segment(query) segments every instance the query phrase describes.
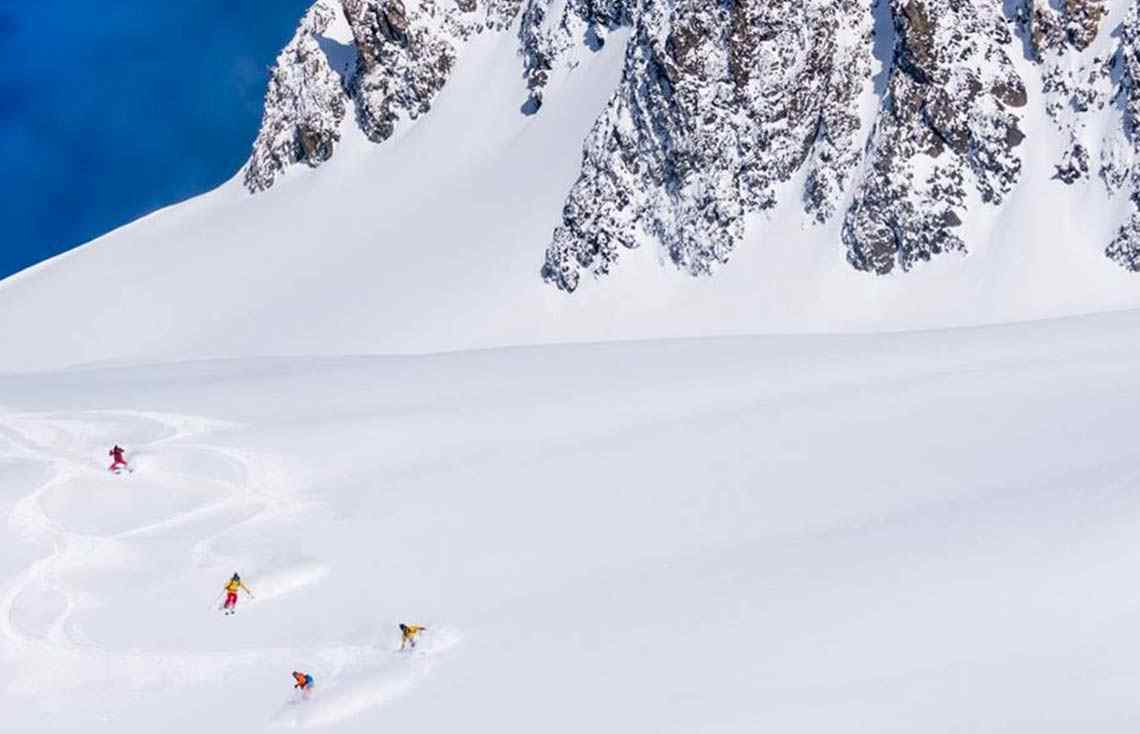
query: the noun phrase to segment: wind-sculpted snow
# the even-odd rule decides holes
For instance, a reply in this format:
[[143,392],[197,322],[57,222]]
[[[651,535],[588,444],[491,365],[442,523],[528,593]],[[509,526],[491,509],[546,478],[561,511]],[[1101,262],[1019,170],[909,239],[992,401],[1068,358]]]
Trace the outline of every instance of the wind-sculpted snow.
[[884,274],[899,266],[905,270],[940,253],[967,249],[957,230],[967,213],[967,188],[972,184],[986,203],[998,205],[1020,178],[1022,162],[1017,149],[1024,139],[1017,110],[1027,104],[1027,91],[1005,50],[1013,40],[996,3],[980,0],[952,3],[892,0],[890,8],[897,38],[887,95],[868,148],[868,168],[844,223],[843,236],[849,262],[858,269]]
[[346,113],[347,99],[339,72],[331,67],[329,59],[320,46],[320,37],[334,21],[340,10],[333,0],[320,0],[309,10],[292,40],[281,53],[272,72],[267,92],[261,128],[245,171],[245,185],[252,191],[266,190],[288,166],[300,162],[316,166],[329,159],[340,136],[338,128]]

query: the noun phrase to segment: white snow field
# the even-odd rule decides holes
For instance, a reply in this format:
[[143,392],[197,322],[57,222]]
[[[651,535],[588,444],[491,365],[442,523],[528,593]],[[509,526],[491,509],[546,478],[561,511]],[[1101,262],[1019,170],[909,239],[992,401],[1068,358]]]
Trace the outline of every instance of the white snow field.
[[[514,348],[431,356],[250,359],[72,369],[0,376],[0,511],[5,517],[0,573],[0,729],[13,732],[255,732],[295,728],[334,732],[1077,732],[1135,732],[1140,720],[1140,587],[1133,583],[1140,560],[1140,454],[1131,420],[1140,410],[1140,312],[1017,325],[868,336],[782,336]],[[217,611],[221,586],[236,569],[256,594],[228,618]],[[415,654],[396,653],[399,621],[429,625]],[[105,452],[114,442],[126,446],[136,472],[110,476]],[[313,674],[317,687],[307,700],[291,690],[293,669]]]
[[[268,192],[250,197],[236,180],[0,282],[0,732],[137,734],[282,731],[544,734],[606,732],[1134,734],[1140,725],[1140,441],[1140,309],[1140,280],[1103,256],[1128,201],[1107,199],[1094,180],[1067,187],[1049,178],[1062,141],[1033,96],[1025,114],[1025,172],[1001,210],[971,207],[968,257],[944,256],[907,274],[870,278],[847,265],[837,227],[806,225],[793,180],[772,215],[751,221],[748,241],[713,279],[680,275],[651,243],[625,254],[612,275],[567,295],[541,282],[542,256],[581,161],[583,140],[621,74],[622,36],[553,74],[539,115],[519,114],[526,92],[514,33],[484,34],[468,45],[432,111],[380,146],[365,141],[348,120],[336,157],[316,171],[295,167]],[[223,584],[237,570],[253,591],[230,617],[218,611]],[[399,622],[427,624],[419,650],[399,654]],[[134,473],[110,475],[108,448],[126,446]],[[291,690],[294,669],[316,677],[310,697]],[[1038,69],[1018,58],[1019,73],[1038,90]]]

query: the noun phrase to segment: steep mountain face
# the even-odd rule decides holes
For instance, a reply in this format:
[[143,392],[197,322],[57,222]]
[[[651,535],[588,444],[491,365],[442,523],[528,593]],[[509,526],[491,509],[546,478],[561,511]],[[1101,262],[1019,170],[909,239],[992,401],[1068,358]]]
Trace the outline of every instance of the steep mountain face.
[[[392,135],[399,119],[415,119],[430,110],[432,99],[446,83],[461,44],[472,35],[486,29],[505,30],[518,13],[520,0],[485,0],[481,9],[478,0],[424,0],[406,4],[399,0],[318,0],[302,20],[295,36],[279,56],[271,74],[261,129],[245,172],[245,186],[252,192],[267,190],[288,166],[302,162],[315,167],[328,160],[340,138],[339,129],[349,107],[354,107],[357,124],[372,141],[381,143]],[[351,69],[335,69],[322,45],[335,46],[339,43],[325,36],[336,22],[347,24],[356,58]]]
[[[1140,271],[1140,171],[1136,164],[1140,150],[1137,127],[1140,111],[1140,63],[1137,40],[1140,30],[1137,5],[1133,4],[1111,35],[1112,42],[1103,53],[1086,53],[1100,33],[1103,20],[1108,14],[1108,4],[1099,0],[1069,0],[1059,9],[1024,6],[1017,17],[1025,25],[1035,60],[1041,64],[1046,113],[1068,141],[1056,164],[1056,178],[1068,185],[1095,174],[1110,196],[1129,195],[1132,211],[1104,252],[1108,258],[1132,271]],[[1094,127],[1099,121],[1104,132]]]
[[1110,63],[1110,78],[1118,79],[1114,97],[1123,114],[1121,156],[1106,164],[1106,179],[1110,188],[1128,186],[1131,191],[1132,212],[1127,222],[1122,225],[1117,236],[1106,249],[1107,256],[1132,271],[1140,271],[1140,168],[1135,164],[1140,158],[1140,18],[1135,7],[1121,29],[1119,46]]
[[534,114],[541,108],[544,89],[555,63],[577,43],[585,43],[594,50],[602,48],[609,31],[632,24],[633,1],[629,0],[566,0],[559,12],[554,3],[530,0],[522,13],[519,26],[520,52],[524,60],[525,76],[530,95],[522,110],[527,114]]
[[858,95],[870,63],[870,7],[859,0],[819,3],[791,1],[712,5],[700,2],[645,5],[637,17],[621,86],[587,140],[582,173],[572,190],[543,267],[544,276],[566,290],[575,290],[581,270],[605,275],[617,260],[622,248],[637,247],[646,233],[662,244],[672,261],[692,274],[706,274],[727,260],[744,236],[744,215],[776,205],[775,187],[807,164],[810,171],[804,196],[807,208],[823,220],[834,210],[846,179],[857,159]]
[[905,270],[940,253],[967,249],[957,231],[967,212],[967,187],[973,184],[984,202],[997,205],[1019,179],[1022,162],[1017,150],[1024,138],[1016,111],[1027,104],[1027,91],[1005,51],[1012,42],[1011,34],[995,3],[984,0],[953,3],[893,0],[889,6],[897,38],[888,90],[868,147],[866,173],[844,222],[843,235],[850,263],[858,269],[887,274],[897,266]]
[[336,19],[340,9],[334,0],[320,0],[306,14],[293,38],[279,56],[270,78],[261,128],[244,175],[245,185],[253,192],[266,190],[288,166],[299,163],[315,166],[329,159],[340,136],[339,127],[346,113],[347,100],[341,77],[331,66],[328,55],[321,49],[319,39]]
[[[928,329],[1042,319],[1140,307],[1140,177],[1137,173],[1136,1],[852,0],[694,2],[687,0],[320,0],[307,12],[270,78],[263,126],[244,176],[0,283],[1,370],[45,369],[104,360],[179,360],[213,356],[422,353],[528,344],[752,334]],[[107,338],[107,324],[131,338]]]
[[381,142],[392,135],[396,121],[403,115],[412,119],[430,110],[431,101],[446,81],[456,58],[455,45],[440,26],[433,5],[423,4],[407,8],[398,0],[344,0],[343,6],[359,56],[350,91],[355,101],[358,122],[371,141]]
[[1040,53],[1049,49],[1057,50],[1069,46],[1082,51],[1090,46],[1099,32],[1099,25],[1107,11],[1105,0],[1064,0],[1057,9],[1045,4],[1036,3],[1031,0],[1024,0],[1022,7],[1018,10],[1024,22],[1030,24],[1030,36],[1034,50]]
[[[342,0],[320,0],[309,13],[272,74],[262,129],[245,175],[250,191],[264,190],[291,163],[317,165],[331,157],[347,105],[355,105],[355,122],[369,139],[383,143],[401,123],[428,113],[474,34],[515,30],[526,95],[517,114],[540,115],[551,71],[574,61],[580,49],[598,49],[617,28],[629,30],[622,79],[586,139],[578,179],[570,182],[560,224],[553,231],[540,273],[566,292],[576,290],[583,274],[606,276],[627,250],[650,244],[684,272],[706,276],[729,261],[744,240],[748,215],[774,208],[780,197],[797,196],[807,222],[835,226],[851,267],[879,275],[904,270],[944,253],[969,251],[968,224],[984,207],[999,208],[1023,179],[1027,105],[1036,97],[1069,145],[1057,155],[1056,185],[1072,184],[1096,170],[1110,196],[1132,196],[1132,213],[1106,248],[1107,256],[1128,269],[1140,270],[1140,174],[1135,173],[1138,59],[1136,3],[1101,0],[953,0],[724,0]],[[355,68],[343,80],[320,54],[319,38],[337,14],[348,24],[356,54]],[[1014,61],[1020,54],[1034,72],[1029,79]],[[875,73],[874,49],[883,68]]]

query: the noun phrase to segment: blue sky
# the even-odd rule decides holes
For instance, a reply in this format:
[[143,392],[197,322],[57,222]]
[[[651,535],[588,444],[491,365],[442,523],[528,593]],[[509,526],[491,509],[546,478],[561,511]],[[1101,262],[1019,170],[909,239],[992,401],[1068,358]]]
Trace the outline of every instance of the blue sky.
[[245,160],[257,131],[268,68],[312,0],[0,0],[0,195],[6,214],[0,251],[0,278],[159,208],[213,188],[231,176]]

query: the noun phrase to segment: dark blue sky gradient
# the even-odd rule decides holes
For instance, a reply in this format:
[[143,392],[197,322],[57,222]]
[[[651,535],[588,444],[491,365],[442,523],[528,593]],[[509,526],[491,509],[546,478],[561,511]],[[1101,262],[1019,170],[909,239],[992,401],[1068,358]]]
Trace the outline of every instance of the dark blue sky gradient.
[[0,229],[0,278],[164,206],[208,190],[229,178],[245,160],[257,131],[269,65],[290,37],[310,0],[0,0],[0,196],[6,215]]

